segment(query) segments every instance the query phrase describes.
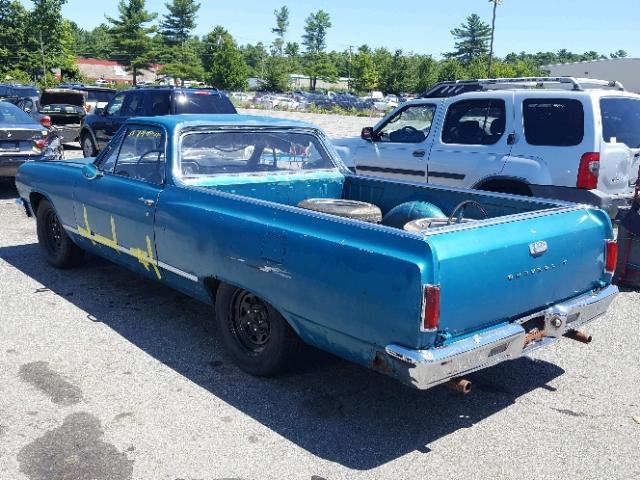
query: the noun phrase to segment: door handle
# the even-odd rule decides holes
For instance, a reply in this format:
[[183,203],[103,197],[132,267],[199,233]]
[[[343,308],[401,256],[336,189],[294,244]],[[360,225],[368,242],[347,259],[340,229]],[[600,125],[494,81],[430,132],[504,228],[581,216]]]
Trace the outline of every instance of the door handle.
[[151,199],[147,199],[143,197],[141,197],[137,199],[143,203],[147,206],[149,207],[153,207],[155,205],[155,201]]
[[420,158],[425,156],[425,150],[421,149],[413,151],[412,155],[415,157],[416,157]]

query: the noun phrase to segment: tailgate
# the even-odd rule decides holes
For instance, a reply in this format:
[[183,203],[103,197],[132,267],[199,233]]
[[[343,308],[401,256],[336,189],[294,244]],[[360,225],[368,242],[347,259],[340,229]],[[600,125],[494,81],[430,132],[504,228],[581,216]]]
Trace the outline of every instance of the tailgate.
[[3,130],[3,134],[0,140],[0,156],[13,156],[17,154],[24,155],[35,155],[40,153],[34,150],[34,141],[38,139],[42,138],[42,132],[38,130],[8,127],[8,128]]
[[[603,278],[605,238],[612,238],[611,224],[605,212],[593,209],[573,208],[545,213],[539,212],[515,218],[507,223],[497,223],[428,236],[428,242],[433,248],[435,259],[435,277],[441,288],[440,328],[454,336],[463,334],[539,311],[550,305],[597,287]],[[535,242],[546,242],[546,251],[533,254],[532,249]]]

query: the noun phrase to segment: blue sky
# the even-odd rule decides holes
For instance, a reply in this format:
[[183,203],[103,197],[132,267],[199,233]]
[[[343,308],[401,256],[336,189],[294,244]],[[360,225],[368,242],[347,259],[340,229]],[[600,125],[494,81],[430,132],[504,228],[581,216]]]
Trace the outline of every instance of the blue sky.
[[[492,6],[489,0],[405,0],[399,1],[383,0],[294,0],[289,2],[264,0],[200,0],[201,6],[197,35],[205,34],[219,24],[227,28],[239,43],[271,42],[273,38],[271,31],[274,21],[273,10],[287,4],[290,10],[290,30],[287,35],[287,41],[300,41],[305,17],[311,12],[321,8],[330,13],[333,24],[327,39],[329,49],[344,50],[350,45],[366,44],[439,56],[443,52],[452,51],[453,41],[449,31],[461,23],[470,13],[478,13],[485,22],[490,23]],[[618,49],[625,49],[631,56],[640,57],[638,25],[640,21],[640,0],[610,0],[606,3],[594,0],[504,0],[498,11],[496,34],[496,51],[499,56],[512,51],[556,51],[562,48],[581,53],[592,50],[607,54]],[[117,0],[69,0],[63,11],[64,15],[88,30],[104,21],[104,15],[117,15]],[[149,10],[164,13],[164,0],[146,0]]]

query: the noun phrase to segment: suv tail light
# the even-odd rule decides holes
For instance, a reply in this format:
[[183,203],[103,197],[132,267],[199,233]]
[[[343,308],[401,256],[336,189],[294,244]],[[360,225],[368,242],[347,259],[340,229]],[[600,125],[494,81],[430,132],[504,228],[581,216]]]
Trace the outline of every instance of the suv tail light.
[[583,189],[594,189],[597,187],[600,165],[600,154],[597,152],[589,152],[582,155],[579,166],[576,187]]
[[613,274],[615,270],[617,264],[618,254],[618,243],[614,240],[607,240],[605,246],[605,273],[609,274]]
[[440,287],[436,285],[425,285],[423,292],[423,307],[421,329],[423,331],[433,331],[437,330],[439,326],[440,310]]

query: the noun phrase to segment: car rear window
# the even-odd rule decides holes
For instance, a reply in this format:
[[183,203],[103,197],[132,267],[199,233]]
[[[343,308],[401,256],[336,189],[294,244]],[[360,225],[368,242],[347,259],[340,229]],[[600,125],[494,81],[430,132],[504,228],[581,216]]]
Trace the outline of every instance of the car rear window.
[[106,103],[110,101],[114,96],[116,92],[102,91],[98,91],[90,90],[86,93],[88,93],[88,101],[93,101],[102,103]]
[[584,137],[584,112],[582,104],[579,100],[567,99],[554,99],[526,99],[523,103],[523,116],[525,137],[528,144],[539,146],[573,146],[581,144]]
[[608,143],[622,143],[626,145],[630,148],[640,148],[640,99],[619,97],[607,97],[600,99],[600,106],[602,119],[603,137],[604,141]]
[[19,108],[11,104],[4,102],[0,103],[0,124],[29,124],[36,123],[31,117]]
[[176,92],[174,97],[175,101],[175,110],[176,114],[230,114],[237,113],[236,109],[227,97],[215,91],[203,90],[185,92]]

